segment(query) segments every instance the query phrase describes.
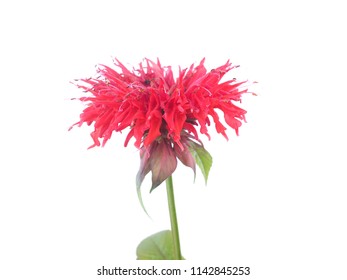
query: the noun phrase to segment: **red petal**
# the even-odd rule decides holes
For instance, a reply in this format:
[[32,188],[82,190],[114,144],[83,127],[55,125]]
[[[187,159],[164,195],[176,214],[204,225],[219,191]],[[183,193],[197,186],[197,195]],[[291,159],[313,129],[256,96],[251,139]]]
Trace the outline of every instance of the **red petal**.
[[149,145],[161,135],[160,129],[162,120],[161,115],[158,111],[156,115],[156,113],[154,113],[150,116],[150,120],[148,120],[149,126],[149,130],[147,135],[144,140],[144,145],[147,146]]

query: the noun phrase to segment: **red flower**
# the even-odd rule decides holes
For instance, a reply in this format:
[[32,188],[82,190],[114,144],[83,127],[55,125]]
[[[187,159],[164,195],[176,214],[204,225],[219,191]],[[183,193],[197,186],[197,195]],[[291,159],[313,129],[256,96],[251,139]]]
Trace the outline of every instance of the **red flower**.
[[238,82],[234,79],[223,82],[220,82],[223,76],[234,67],[229,61],[225,64],[208,72],[204,65],[204,58],[198,66],[191,65],[189,69],[180,70],[176,80],[170,66],[162,67],[158,59],[157,63],[146,58],[145,66],[140,62],[139,69],[130,71],[120,62],[116,60],[116,65],[120,71],[116,71],[104,65],[100,65],[97,71],[99,77],[80,80],[84,83],[76,85],[92,95],[79,99],[87,104],[87,108],[80,114],[80,121],[73,125],[81,126],[84,122],[89,125],[94,124],[94,130],[91,135],[95,143],[91,147],[100,146],[99,139],[103,139],[101,145],[104,146],[114,131],[119,132],[126,128],[130,128],[124,144],[126,147],[131,137],[135,138],[135,146],[141,149],[141,166],[138,175],[138,186],[148,172],[152,170],[152,190],[173,173],[177,164],[176,157],[186,165],[191,167],[195,170],[195,161],[192,147],[202,147],[196,128],[200,127],[200,133],[209,136],[207,128],[210,124],[210,117],[212,117],[217,132],[228,138],[225,132],[226,128],[220,121],[217,110],[223,111],[225,123],[238,133],[238,129],[245,118],[246,111],[237,106],[233,103],[241,100],[241,95],[247,91],[245,81]]

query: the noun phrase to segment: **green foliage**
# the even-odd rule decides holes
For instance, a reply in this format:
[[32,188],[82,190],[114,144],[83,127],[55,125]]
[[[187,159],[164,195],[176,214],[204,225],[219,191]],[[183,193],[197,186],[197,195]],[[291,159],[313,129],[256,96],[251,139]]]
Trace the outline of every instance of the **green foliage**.
[[174,251],[172,233],[170,230],[165,230],[152,235],[143,240],[138,246],[136,252],[138,260],[174,260]]
[[212,165],[212,157],[209,153],[203,146],[191,141],[189,147],[189,149],[191,153],[194,158],[196,163],[199,167],[204,177],[206,185],[207,183],[208,177],[210,169]]

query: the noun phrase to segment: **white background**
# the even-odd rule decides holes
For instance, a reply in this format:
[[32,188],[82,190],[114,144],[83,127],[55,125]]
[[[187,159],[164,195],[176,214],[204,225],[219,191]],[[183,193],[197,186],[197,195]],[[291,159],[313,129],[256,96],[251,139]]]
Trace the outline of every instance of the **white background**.
[[242,67],[228,75],[232,78],[247,78],[260,82],[252,88],[259,96],[246,95],[241,106],[247,110],[247,123],[241,127],[239,138],[229,129],[229,141],[214,133],[210,142],[202,138],[214,161],[207,187],[198,172],[195,184],[191,170],[180,166],[174,175],[174,180],[183,254],[189,261],[173,264],[187,270],[191,265],[250,266],[253,274],[245,279],[347,279],[346,178],[347,155],[346,146],[346,14],[341,1],[150,1],[8,1],[0,4],[1,153],[0,198],[0,279],[101,279],[95,272],[101,265],[130,267],[151,265],[155,262],[134,262],[136,245],[146,236],[170,227],[164,185],[148,195],[150,181],[146,179],[143,190],[144,200],[151,219],[144,214],[137,199],[135,188],[135,178],[139,165],[138,153],[133,145],[123,148],[124,135],[115,134],[104,148],[85,149],[93,142],[89,135],[93,128],[85,126],[68,131],[69,126],[77,121],[83,105],[69,99],[83,94],[68,81],[93,76],[97,62],[112,66],[112,57],[116,57],[130,67],[135,66],[145,57],[155,60],[159,56],[163,65],[187,66],[206,57],[206,66],[210,69],[221,65],[228,59]]

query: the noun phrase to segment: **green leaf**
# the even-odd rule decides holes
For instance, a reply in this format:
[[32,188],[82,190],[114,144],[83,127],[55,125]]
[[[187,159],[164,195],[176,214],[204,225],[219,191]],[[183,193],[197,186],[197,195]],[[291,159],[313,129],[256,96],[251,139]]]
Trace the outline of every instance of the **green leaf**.
[[173,243],[172,234],[170,230],[165,230],[152,235],[143,240],[138,246],[136,252],[138,260],[174,260],[174,250]]
[[209,153],[203,146],[196,143],[192,141],[190,141],[189,146],[189,150],[194,158],[196,163],[199,167],[204,177],[206,185],[210,169],[212,165],[212,157]]

